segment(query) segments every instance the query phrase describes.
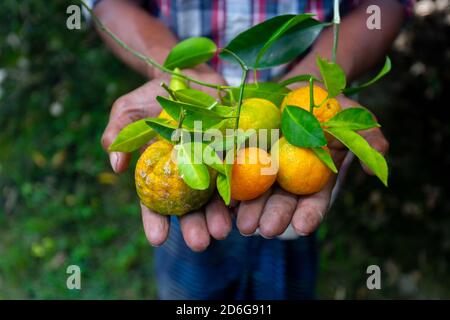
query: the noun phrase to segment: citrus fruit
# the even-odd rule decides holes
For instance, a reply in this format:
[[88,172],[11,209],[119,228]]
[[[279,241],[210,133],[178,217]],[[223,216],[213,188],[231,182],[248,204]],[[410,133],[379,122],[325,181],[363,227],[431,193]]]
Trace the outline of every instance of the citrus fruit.
[[237,153],[235,161],[232,167],[231,186],[231,198],[237,200],[250,200],[258,197],[270,188],[276,179],[276,171],[271,169],[272,161],[272,157],[264,150],[259,148],[252,147],[248,148],[240,149]]
[[[313,93],[314,99],[314,104],[319,107],[314,108],[313,111],[314,116],[318,119],[319,122],[324,122],[330,119],[339,112],[341,108],[339,103],[335,98],[327,99],[328,94],[327,91],[320,87],[314,85]],[[310,90],[309,86],[304,86],[290,92],[284,99],[281,106],[281,113],[286,105],[290,105],[300,107],[308,111],[310,110]]]
[[297,147],[291,144],[283,137],[275,143],[272,149],[272,156],[274,161],[278,161],[278,167],[277,182],[286,191],[299,195],[307,195],[321,191],[333,173],[315,154],[311,149]]
[[271,129],[280,129],[281,116],[280,111],[271,101],[259,98],[250,98],[244,100],[242,103],[239,122],[239,128],[244,130],[255,129],[259,138],[259,129],[267,129],[267,134],[266,138],[267,144],[262,144],[265,146],[271,147]]
[[165,140],[159,140],[147,148],[140,157],[136,165],[135,174],[135,182],[138,195],[142,203],[150,209],[163,215],[182,215],[193,210],[199,209],[208,201],[215,188],[215,172],[210,170],[211,181],[207,190],[195,190],[189,187],[183,180],[178,171],[177,165],[173,160],[172,154],[173,150],[173,145]]

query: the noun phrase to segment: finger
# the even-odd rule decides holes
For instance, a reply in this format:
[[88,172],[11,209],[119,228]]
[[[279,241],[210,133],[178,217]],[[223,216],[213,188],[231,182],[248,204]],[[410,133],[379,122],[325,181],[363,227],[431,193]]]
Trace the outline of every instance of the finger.
[[267,200],[273,191],[270,189],[259,197],[255,199],[247,201],[242,201],[238,207],[237,220],[237,227],[242,235],[250,235],[254,233],[259,226],[259,222],[262,212]]
[[208,246],[210,242],[210,237],[206,222],[205,215],[203,212],[198,211],[189,213],[179,218],[181,230],[185,241],[188,247],[189,247],[194,251],[199,252],[205,250]]
[[169,232],[170,221],[167,216],[163,216],[152,211],[145,206],[141,202],[141,211],[144,230],[146,236],[149,242],[153,246],[159,246],[165,242],[168,236]]
[[327,183],[323,189],[317,193],[307,196],[300,197],[292,219],[292,225],[295,231],[300,235],[305,236],[315,231],[320,224],[329,207],[331,197],[331,193],[336,179],[334,175]]
[[284,232],[291,221],[297,202],[297,196],[283,190],[281,188],[277,188],[267,201],[262,214],[259,225],[259,228],[261,235],[267,238],[272,238]]
[[230,232],[232,227],[231,216],[229,210],[221,199],[217,196],[209,203],[208,203],[205,209],[207,226],[209,232],[212,237],[218,240],[225,239]]

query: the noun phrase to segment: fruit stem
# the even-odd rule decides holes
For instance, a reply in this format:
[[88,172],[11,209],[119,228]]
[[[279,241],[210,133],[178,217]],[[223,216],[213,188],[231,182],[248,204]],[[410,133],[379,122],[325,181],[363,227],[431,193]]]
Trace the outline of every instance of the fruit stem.
[[244,92],[248,70],[247,68],[243,68],[242,76],[241,81],[239,95],[237,109],[235,124],[235,148],[237,148],[237,131],[239,127],[239,122],[241,110],[242,103]]
[[313,113],[314,105],[314,78],[312,76],[309,78],[309,82],[310,98],[310,113]]
[[109,35],[112,39],[124,49],[132,54],[137,58],[143,61],[149,65],[160,70],[165,73],[178,76],[184,79],[206,87],[215,88],[219,90],[230,88],[230,86],[220,85],[206,82],[195,79],[190,77],[183,74],[180,74],[172,70],[161,65],[155,61],[150,57],[145,55],[138,51],[130,47],[108,28],[103,23],[94,13],[90,6],[85,3],[84,0],[80,0],[81,5],[88,11],[96,25],[104,32]]
[[333,28],[333,41],[332,62],[336,63],[336,59],[338,44],[339,32],[340,22],[339,1],[340,0],[334,0],[334,7]]

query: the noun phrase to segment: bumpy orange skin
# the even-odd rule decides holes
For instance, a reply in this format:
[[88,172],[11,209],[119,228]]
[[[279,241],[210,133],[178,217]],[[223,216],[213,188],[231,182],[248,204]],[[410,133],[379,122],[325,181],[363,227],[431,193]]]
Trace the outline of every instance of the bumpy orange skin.
[[138,160],[135,171],[135,181],[137,193],[142,203],[150,209],[162,215],[182,215],[188,212],[199,209],[208,201],[215,188],[215,172],[211,170],[210,173],[211,179],[209,188],[205,190],[194,190],[187,185],[180,176],[176,164],[172,159],[173,145],[164,140],[159,140],[147,148]]
[[262,149],[252,147],[248,148],[245,148],[238,151],[235,162],[232,167],[231,190],[231,198],[240,201],[255,199],[256,198],[268,190],[276,180],[276,171],[271,170],[272,162],[272,158],[267,152]]
[[[318,86],[314,86],[314,93],[313,91],[315,105],[322,105],[318,108],[314,108],[313,113],[316,118],[321,122],[326,122],[339,112],[341,109],[339,102],[335,98],[330,99],[326,99],[328,94],[327,91]],[[309,86],[305,86],[292,91],[285,97],[282,103],[281,107],[281,111],[283,111],[286,105],[290,105],[300,107],[308,111],[310,110],[310,91]]]
[[301,195],[306,195],[316,193],[323,189],[333,173],[314,153],[310,148],[299,148],[288,143],[284,137],[275,144],[272,150],[273,158],[278,160],[278,167],[277,182],[283,189],[294,194]]

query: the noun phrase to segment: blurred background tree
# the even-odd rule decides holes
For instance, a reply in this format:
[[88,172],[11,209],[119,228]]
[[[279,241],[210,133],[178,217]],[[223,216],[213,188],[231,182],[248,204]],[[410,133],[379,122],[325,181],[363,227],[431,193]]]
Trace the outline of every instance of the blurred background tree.
[[[156,298],[151,246],[147,244],[142,228],[131,172],[118,176],[111,173],[108,160],[100,146],[100,138],[107,121],[110,107],[116,98],[142,84],[145,80],[121,64],[104,46],[89,24],[83,19],[82,29],[70,31],[65,27],[67,2],[30,0],[21,1],[3,0],[0,20],[0,299],[21,298],[83,298]],[[421,0],[415,5],[415,19],[408,23],[392,49],[393,70],[388,77],[362,94],[359,100],[377,114],[391,143],[391,150],[388,158],[391,168],[390,188],[386,189],[374,178],[364,175],[356,162],[352,166],[344,189],[319,231],[321,251],[319,297],[336,299],[353,298],[450,298],[449,266],[450,260],[450,202],[447,197],[450,190],[446,175],[450,162],[450,154],[446,149],[450,134],[448,111],[449,66],[450,0]],[[369,291],[366,287],[366,267],[372,264],[380,265],[382,273],[382,290]],[[66,289],[66,267],[73,263],[82,268],[82,291]]]

